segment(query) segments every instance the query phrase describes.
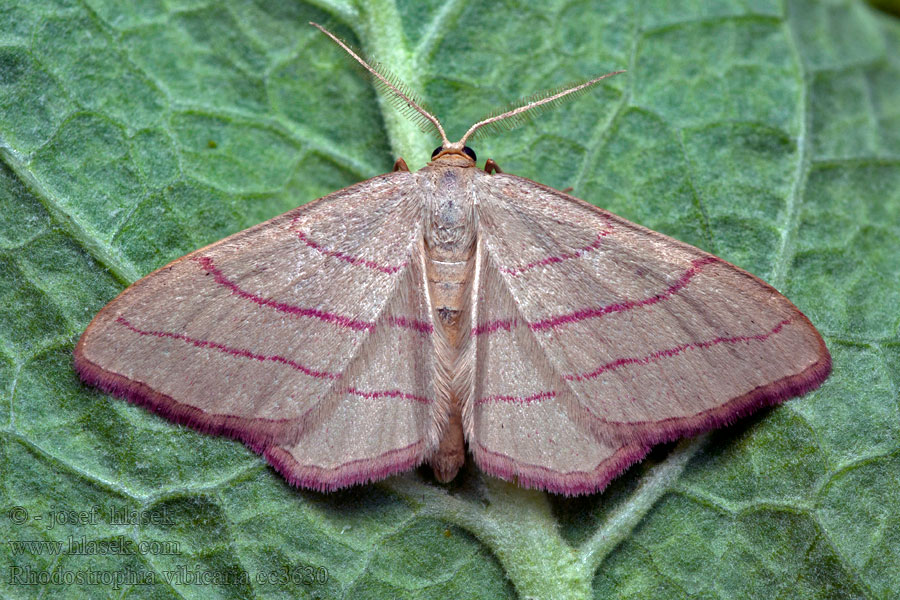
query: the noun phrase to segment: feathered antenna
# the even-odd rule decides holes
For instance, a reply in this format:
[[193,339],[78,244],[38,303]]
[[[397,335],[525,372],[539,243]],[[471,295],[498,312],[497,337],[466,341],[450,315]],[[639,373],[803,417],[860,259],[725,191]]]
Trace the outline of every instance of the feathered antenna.
[[325,34],[349,54],[373,76],[378,87],[389,92],[388,96],[396,107],[406,116],[417,122],[424,131],[435,130],[440,134],[443,146],[447,147],[451,145],[439,120],[422,107],[422,103],[417,100],[409,88],[380,64],[376,62],[371,65],[345,43],[323,27],[316,23],[309,23]]
[[541,111],[554,107],[564,100],[584,92],[604,79],[625,72],[625,70],[617,70],[579,83],[552,89],[534,95],[513,105],[515,107],[498,114],[496,110],[486,118],[472,125],[462,138],[457,144],[461,146],[478,130],[484,128],[488,130],[501,130],[510,129],[519,125]]
[[376,85],[388,92],[388,96],[397,108],[406,116],[417,122],[424,131],[434,130],[441,135],[443,149],[460,151],[464,148],[466,140],[482,128],[486,130],[500,130],[513,128],[541,111],[557,105],[562,101],[585,91],[604,79],[625,72],[624,70],[615,71],[575,84],[545,91],[534,95],[513,105],[502,113],[493,112],[486,118],[472,125],[459,142],[450,143],[439,120],[424,108],[421,102],[417,100],[409,88],[380,64],[375,62],[371,65],[349,46],[319,24],[310,22],[314,26],[330,38],[350,55],[374,77]]

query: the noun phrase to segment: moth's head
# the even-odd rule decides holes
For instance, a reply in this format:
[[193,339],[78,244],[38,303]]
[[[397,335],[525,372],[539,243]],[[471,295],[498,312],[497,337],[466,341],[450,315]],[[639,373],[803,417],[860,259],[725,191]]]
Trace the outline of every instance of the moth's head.
[[431,158],[434,163],[439,161],[443,164],[448,164],[456,166],[474,166],[477,160],[476,153],[469,147],[458,141],[457,143],[443,144],[435,149],[432,154]]

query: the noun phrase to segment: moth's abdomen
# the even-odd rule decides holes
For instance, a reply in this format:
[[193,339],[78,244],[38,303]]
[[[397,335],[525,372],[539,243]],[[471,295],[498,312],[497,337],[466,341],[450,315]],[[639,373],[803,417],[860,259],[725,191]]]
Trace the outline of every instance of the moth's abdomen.
[[465,303],[467,299],[467,285],[472,273],[472,261],[473,253],[463,261],[439,261],[426,256],[426,266],[429,289],[432,305],[443,328],[447,335],[452,347],[456,347],[461,314],[465,308]]

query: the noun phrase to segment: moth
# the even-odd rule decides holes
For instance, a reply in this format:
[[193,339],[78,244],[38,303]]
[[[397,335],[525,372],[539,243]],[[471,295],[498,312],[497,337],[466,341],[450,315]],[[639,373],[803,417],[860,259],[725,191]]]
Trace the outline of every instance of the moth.
[[392,171],[336,192],[180,258],[139,280],[101,310],[81,337],[74,351],[74,367],[85,382],[204,432],[236,437],[261,454],[294,485],[324,491],[377,480],[428,462],[441,483],[452,480],[465,461],[467,447],[481,471],[517,484],[569,495],[593,493],[646,454],[652,445],[708,430],[817,387],[830,373],[831,359],[819,332],[790,301],[760,279],[721,259],[536,182],[502,172],[491,159],[480,170],[466,140],[480,128],[513,119],[593,86],[610,74],[539,96],[519,107],[474,124],[459,142],[450,143],[439,121],[419,105],[401,84],[379,72],[333,35],[319,27],[366,68],[404,108],[419,114],[443,139],[426,167],[411,173],[400,158]]

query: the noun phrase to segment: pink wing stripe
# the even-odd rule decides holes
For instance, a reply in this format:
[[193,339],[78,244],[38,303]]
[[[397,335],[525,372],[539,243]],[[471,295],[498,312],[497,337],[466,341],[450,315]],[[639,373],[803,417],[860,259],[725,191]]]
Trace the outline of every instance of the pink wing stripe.
[[[529,327],[534,331],[538,331],[601,316],[608,314],[627,311],[639,307],[652,305],[669,298],[683,288],[707,265],[719,261],[716,257],[709,256],[692,261],[692,266],[682,274],[677,282],[665,290],[653,296],[635,301],[627,301],[600,307],[584,309],[530,323]],[[472,335],[490,334],[502,329],[510,332],[517,324],[516,319],[498,319],[472,328]]]
[[[290,314],[318,319],[355,330],[374,330],[376,323],[353,319],[345,316],[316,309],[287,304],[257,295],[245,290],[229,279],[217,268],[210,257],[202,256],[193,258],[208,273],[212,275],[217,283],[231,290],[233,294],[262,306]],[[392,317],[388,320],[388,324],[411,329],[424,333],[431,333],[433,329],[432,324],[404,317]]]
[[345,392],[369,399],[384,397],[400,398],[412,400],[424,404],[430,404],[431,400],[425,397],[403,392],[399,390],[369,391],[362,391],[355,388],[348,388]]
[[398,266],[391,266],[381,265],[373,261],[359,257],[348,255],[339,251],[328,249],[309,239],[304,232],[298,230],[297,234],[300,240],[304,242],[309,247],[324,255],[336,258],[354,265],[359,265],[388,274],[392,274],[397,272],[406,266],[405,262]]
[[501,267],[500,271],[515,277],[527,271],[537,267],[560,262],[571,259],[578,258],[585,254],[593,251],[600,247],[602,238],[611,233],[611,230],[603,230],[598,234],[596,239],[592,243],[577,250],[573,254],[565,253],[558,255],[545,258],[539,261],[532,262],[520,267],[513,268]]
[[688,350],[703,349],[722,344],[731,344],[754,341],[764,341],[781,331],[785,325],[790,323],[791,319],[785,319],[778,323],[771,331],[761,334],[742,336],[720,337],[710,340],[688,343],[655,352],[642,358],[633,357],[621,358],[603,365],[588,373],[564,375],[564,379],[571,381],[580,381],[594,378],[607,371],[613,370],[626,365],[646,365],[660,360],[678,355]]
[[[763,341],[780,332],[792,320],[786,319],[779,322],[771,331],[761,334],[742,336],[720,337],[705,341],[684,344],[671,348],[657,351],[642,358],[631,357],[618,359],[605,364],[590,372],[579,375],[564,375],[564,380],[575,381],[581,381],[594,378],[607,371],[613,370],[626,365],[645,365],[666,358],[676,356],[688,350],[703,349],[724,343],[730,344],[753,341]],[[497,395],[485,397],[478,400],[475,404],[481,404],[493,402],[529,403],[556,397],[556,392],[551,390],[538,392],[527,397]]]
[[[255,354],[247,350],[231,348],[215,342],[193,338],[180,334],[162,331],[148,331],[136,327],[123,317],[119,317],[115,321],[133,332],[143,336],[148,335],[163,338],[178,339],[202,348],[211,348],[230,355],[262,361],[271,361],[289,366],[315,378],[321,378],[338,379],[341,375],[327,372],[313,370],[291,360],[280,356]],[[365,391],[350,387],[344,392],[370,399],[385,397],[409,399],[424,404],[431,404],[431,399],[397,390]]]
[[476,401],[476,405],[494,402],[503,402],[525,404],[555,397],[557,393],[554,391],[543,391],[526,397],[502,395],[494,395],[481,398]]
[[203,256],[194,258],[206,272],[212,275],[218,284],[228,288],[237,296],[251,301],[261,306],[266,306],[279,311],[300,316],[315,318],[356,330],[373,330],[376,323],[352,319],[344,316],[315,309],[296,306],[283,303],[256,295],[241,288],[235,283],[228,279],[214,264],[210,257]]
[[427,322],[415,319],[411,319],[406,317],[392,317],[394,316],[388,318],[388,323],[395,326],[407,328],[423,333],[433,333],[433,325]]
[[504,320],[496,320],[472,328],[472,335],[475,336],[492,333],[500,329],[503,329],[510,332],[517,324],[517,319],[506,319]]
[[289,359],[275,355],[262,355],[253,353],[247,350],[229,347],[219,343],[190,337],[172,332],[143,330],[134,326],[122,316],[115,321],[133,332],[142,336],[152,336],[162,338],[177,339],[201,348],[210,348],[234,356],[266,362],[267,361],[284,364],[315,378],[321,378],[338,379],[341,375],[333,373],[311,369]]
[[684,287],[707,265],[719,261],[716,257],[708,256],[691,261],[692,266],[682,274],[677,282],[665,290],[653,296],[635,301],[627,300],[623,302],[595,308],[582,309],[568,314],[559,315],[528,324],[532,330],[538,331],[601,316],[608,314],[627,311],[639,307],[652,305],[669,298]]

